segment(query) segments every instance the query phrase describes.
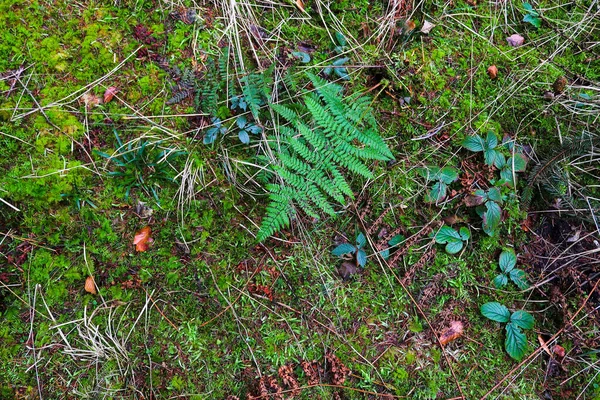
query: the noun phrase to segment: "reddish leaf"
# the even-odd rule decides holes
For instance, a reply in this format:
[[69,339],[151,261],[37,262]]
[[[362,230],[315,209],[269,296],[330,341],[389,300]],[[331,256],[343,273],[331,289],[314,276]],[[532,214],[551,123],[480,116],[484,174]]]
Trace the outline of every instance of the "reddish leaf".
[[491,79],[495,79],[497,78],[498,70],[496,66],[495,65],[491,65],[487,70],[488,75]]
[[440,342],[443,346],[457,339],[462,336],[464,327],[462,321],[451,321],[450,326],[443,331],[440,336]]
[[105,92],[103,97],[104,103],[106,103],[110,102],[118,91],[118,90],[116,87],[112,86],[110,87],[108,87]]
[[136,232],[133,243],[136,247],[136,251],[141,252],[148,250],[149,244],[154,240],[150,237],[151,233],[151,227],[147,226]]

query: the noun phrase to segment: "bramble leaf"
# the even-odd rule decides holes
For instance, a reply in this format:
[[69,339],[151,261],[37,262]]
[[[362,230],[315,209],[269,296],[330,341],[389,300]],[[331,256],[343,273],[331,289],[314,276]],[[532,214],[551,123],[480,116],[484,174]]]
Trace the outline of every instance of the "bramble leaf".
[[529,329],[533,328],[534,322],[533,316],[529,313],[520,309],[512,314],[510,319],[512,323],[524,329]]
[[363,233],[359,233],[357,236],[356,240],[358,247],[359,247],[363,248],[366,243],[366,238],[364,234]]
[[436,243],[443,244],[459,241],[462,242],[462,239],[459,233],[454,229],[448,226],[442,226],[435,236]]
[[360,266],[364,267],[366,264],[367,260],[367,256],[365,251],[361,249],[359,249],[357,255],[357,262]]
[[500,223],[502,211],[499,205],[493,201],[489,201],[485,204],[486,208],[484,212],[482,217],[483,221],[483,228],[484,232],[490,236],[494,236],[498,227]]
[[499,259],[499,264],[500,268],[503,272],[507,274],[514,269],[515,265],[516,267],[517,258],[513,250],[505,250],[500,254]]
[[488,302],[481,306],[480,310],[483,316],[494,321],[504,323],[509,322],[511,314],[507,307],[497,302]]
[[480,152],[484,150],[484,142],[482,138],[478,135],[472,135],[474,136],[469,136],[462,141],[461,144],[463,147],[471,151],[476,152]]
[[468,241],[470,238],[470,232],[468,228],[466,227],[461,227],[459,231],[460,236],[463,241]]
[[353,245],[349,243],[343,243],[339,245],[333,250],[332,249],[332,254],[339,257],[340,256],[347,254],[356,252],[356,247]]
[[529,285],[525,276],[525,272],[523,270],[519,269],[514,269],[509,273],[510,278],[521,290],[525,290],[529,288]]
[[455,254],[459,252],[463,247],[463,242],[461,241],[451,241],[446,244],[445,249],[448,254]]
[[512,323],[506,325],[506,330],[505,349],[510,356],[517,361],[521,360],[527,351],[527,342],[525,334],[522,333],[518,326]]
[[508,282],[508,277],[504,274],[500,274],[494,278],[493,282],[495,287],[498,288],[504,287]]

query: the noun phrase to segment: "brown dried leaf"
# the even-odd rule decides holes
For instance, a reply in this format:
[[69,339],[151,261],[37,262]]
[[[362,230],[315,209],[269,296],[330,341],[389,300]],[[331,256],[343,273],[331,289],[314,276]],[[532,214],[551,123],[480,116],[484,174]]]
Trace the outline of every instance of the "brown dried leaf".
[[483,204],[485,200],[483,197],[474,195],[469,195],[464,198],[464,202],[467,207],[473,207],[478,206]]
[[93,93],[88,92],[84,94],[83,94],[80,99],[85,105],[87,109],[89,109],[93,107],[95,107],[102,103],[102,99],[101,99]]
[[445,345],[461,337],[463,333],[464,327],[463,323],[460,321],[452,321],[449,327],[443,330],[440,336],[440,344]]
[[349,279],[351,276],[359,272],[359,270],[355,263],[348,261],[344,261],[338,268],[338,272],[341,278],[345,280]]
[[563,360],[566,354],[565,350],[562,346],[558,345],[554,345],[552,349],[553,352],[556,358],[559,363]]
[[116,87],[112,86],[107,88],[103,96],[103,99],[104,103],[107,103],[111,101],[115,95],[119,90]]
[[506,38],[507,41],[510,46],[517,47],[523,45],[525,38],[518,34],[514,34]]
[[415,22],[411,20],[407,20],[406,22],[405,20],[404,29],[405,33],[407,33],[415,29],[416,27],[416,26]]
[[93,294],[97,294],[97,292],[94,279],[92,276],[88,276],[85,282],[84,288],[86,292]]
[[491,79],[495,79],[497,78],[498,70],[496,66],[495,65],[491,65],[487,70],[488,75],[490,78]]
[[558,78],[557,78],[553,84],[552,86],[555,94],[559,94],[563,92],[567,86],[568,82],[567,78],[563,76],[562,76]]
[[420,31],[425,34],[429,34],[430,32],[436,25],[426,20],[425,20]]
[[149,244],[153,241],[151,237],[151,227],[147,226],[136,232],[133,243],[136,247],[136,251],[143,252],[147,250],[149,246]]
[[302,0],[296,0],[296,2],[295,3],[298,8],[303,12],[305,12],[304,4]]

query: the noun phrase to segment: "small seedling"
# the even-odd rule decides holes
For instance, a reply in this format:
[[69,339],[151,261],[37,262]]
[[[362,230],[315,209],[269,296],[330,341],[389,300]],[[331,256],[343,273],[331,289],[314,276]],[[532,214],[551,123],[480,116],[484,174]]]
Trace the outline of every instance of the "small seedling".
[[489,302],[481,306],[481,312],[483,316],[494,321],[502,323],[506,323],[505,330],[506,330],[505,349],[510,356],[517,361],[521,360],[528,350],[526,335],[520,329],[531,329],[534,324],[534,319],[532,315],[525,311],[520,310],[512,313],[503,305],[497,302]]
[[217,117],[212,117],[212,126],[206,130],[203,141],[204,144],[212,144],[217,138],[219,134],[223,135],[227,132],[227,128],[222,125],[221,119]]
[[496,187],[492,187],[486,192],[480,189],[476,190],[473,195],[469,196],[465,199],[465,203],[469,206],[477,206],[476,211],[478,215],[482,218],[483,222],[482,226],[485,233],[491,236],[495,235],[500,224],[502,216],[502,211],[501,206],[503,202],[502,196],[500,190]]
[[534,27],[539,28],[541,27],[542,20],[540,16],[539,12],[535,11],[530,3],[526,2],[523,3],[523,9],[524,7],[526,13],[524,19],[523,17],[523,22],[527,22],[534,26]]
[[485,164],[489,166],[494,165],[496,159],[499,153],[496,149],[498,145],[498,140],[494,132],[488,131],[485,139],[478,135],[470,136],[464,139],[461,143],[462,146],[467,149],[474,152],[483,152]]
[[512,186],[513,182],[513,176],[516,176],[516,172],[525,172],[527,163],[525,157],[520,153],[515,153],[515,155],[511,157],[507,160],[503,154],[498,153],[495,160],[494,164],[496,168],[500,170],[501,183],[505,183]]
[[[333,62],[331,66],[326,67],[323,71],[323,75],[328,76],[333,72],[340,78],[343,80],[350,80],[349,75],[346,68],[342,66],[351,59],[347,57],[339,57]],[[346,50],[347,42],[345,36],[340,32],[335,32],[335,40],[337,44],[334,50],[340,56]]]
[[239,110],[244,112],[247,111],[248,104],[247,103],[244,96],[238,95],[237,96],[233,96],[230,100],[231,106],[231,110],[236,111],[234,110]]
[[447,253],[451,254],[455,254],[462,250],[463,246],[470,238],[470,233],[467,227],[461,227],[458,231],[448,226],[444,226],[439,229],[435,236],[436,243],[441,244],[446,244],[445,249]]
[[333,255],[344,258],[344,256],[352,255],[356,258],[356,262],[358,266],[365,267],[367,260],[367,256],[364,247],[366,243],[366,238],[363,233],[359,233],[356,238],[356,245],[348,243],[343,243],[337,246],[332,252]]
[[528,289],[529,285],[525,277],[525,273],[522,269],[515,268],[517,260],[515,253],[511,250],[505,250],[500,254],[499,261],[499,266],[502,272],[494,280],[494,285],[498,288],[504,287],[508,282],[509,278],[522,290]]
[[432,181],[436,182],[426,194],[424,200],[429,203],[433,203],[438,204],[446,198],[447,194],[448,185],[457,180],[459,176],[459,171],[453,167],[448,167],[440,168],[436,166],[427,166],[429,167],[420,168],[419,172],[428,182]]
[[242,116],[237,117],[236,123],[239,129],[238,136],[240,141],[245,144],[249,144],[250,140],[249,134],[253,134],[256,135],[260,133],[262,129],[254,123],[248,122],[246,116],[240,115]]
[[390,251],[405,240],[405,237],[400,234],[393,237],[388,241],[388,245],[389,247],[380,251],[380,255],[386,260],[388,259],[390,255]]

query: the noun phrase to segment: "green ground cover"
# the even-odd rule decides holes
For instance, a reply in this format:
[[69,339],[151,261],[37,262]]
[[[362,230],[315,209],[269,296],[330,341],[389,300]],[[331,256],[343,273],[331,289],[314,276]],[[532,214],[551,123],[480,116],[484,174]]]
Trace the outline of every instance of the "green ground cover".
[[444,398],[594,399],[600,397],[599,229],[600,6],[597,1],[484,2],[470,1],[234,1],[199,2],[117,1],[111,2],[3,1],[0,10],[0,274],[0,399],[106,398],[281,399]]

